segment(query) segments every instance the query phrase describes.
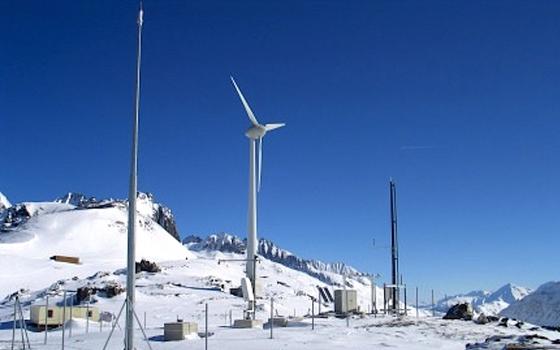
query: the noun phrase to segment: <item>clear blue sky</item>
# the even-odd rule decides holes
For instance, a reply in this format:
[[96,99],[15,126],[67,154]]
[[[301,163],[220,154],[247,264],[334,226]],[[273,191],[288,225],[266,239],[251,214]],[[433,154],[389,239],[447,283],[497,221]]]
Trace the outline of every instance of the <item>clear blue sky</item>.
[[[560,218],[560,2],[551,1],[222,1],[145,1],[145,11],[139,190],[151,192],[175,211],[182,235],[228,231],[245,237],[248,175],[248,144],[243,132],[250,125],[228,77],[233,74],[262,122],[286,122],[288,126],[266,137],[264,147],[264,176],[260,202],[260,234],[304,257],[345,261],[360,269],[389,275],[389,250],[371,247],[374,236],[381,247],[389,242],[388,181],[391,175],[398,183],[402,270],[409,285],[435,289],[441,294],[477,288],[493,289],[509,281],[533,287],[557,277]],[[3,151],[0,174],[0,189],[13,201],[50,200],[70,190],[100,197],[126,197],[134,80],[136,1],[1,1],[0,6],[0,144]]]

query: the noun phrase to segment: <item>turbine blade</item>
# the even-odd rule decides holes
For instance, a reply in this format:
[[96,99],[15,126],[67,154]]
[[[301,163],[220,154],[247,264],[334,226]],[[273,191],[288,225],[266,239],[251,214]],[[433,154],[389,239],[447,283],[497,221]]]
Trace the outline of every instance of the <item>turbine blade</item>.
[[266,131],[269,131],[283,127],[287,124],[284,123],[272,123],[264,125]]
[[247,102],[238,86],[235,81],[233,77],[230,76],[232,82],[236,90],[245,109],[248,116],[252,123],[256,126],[260,126],[255,116]]
[[258,190],[259,192],[261,187],[262,171],[262,149],[263,137],[259,138],[259,147],[258,154],[259,152],[258,159]]

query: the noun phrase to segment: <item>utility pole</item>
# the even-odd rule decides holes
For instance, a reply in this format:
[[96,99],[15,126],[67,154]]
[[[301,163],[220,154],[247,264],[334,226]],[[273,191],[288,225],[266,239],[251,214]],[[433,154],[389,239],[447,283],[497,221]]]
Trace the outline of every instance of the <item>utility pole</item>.
[[135,236],[136,214],[137,182],[138,154],[138,132],[140,101],[141,56],[142,40],[143,12],[142,3],[141,1],[137,21],[137,48],[136,71],[135,101],[134,118],[133,123],[129,189],[128,198],[128,231],[127,264],[126,308],[125,315],[126,324],[125,329],[125,350],[134,350],[134,319],[135,287]]
[[397,216],[397,209],[396,186],[395,182],[390,178],[390,208],[391,230],[391,255],[392,277],[392,282],[393,286],[392,293],[393,303],[392,308],[394,312],[398,309],[399,301],[399,267],[398,244]]

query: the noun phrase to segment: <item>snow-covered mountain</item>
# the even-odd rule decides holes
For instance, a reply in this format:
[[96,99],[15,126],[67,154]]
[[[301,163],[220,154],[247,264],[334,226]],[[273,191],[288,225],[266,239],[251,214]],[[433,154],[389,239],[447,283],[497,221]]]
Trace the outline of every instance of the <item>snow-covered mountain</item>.
[[468,303],[472,305],[478,304],[478,300],[482,300],[491,294],[490,292],[482,290],[476,290],[478,291],[473,291],[463,294],[459,294],[445,297],[441,299],[436,303],[435,307],[436,311],[444,313],[448,311],[449,308],[457,304],[464,303]]
[[[258,246],[258,254],[260,256],[288,267],[303,272],[320,280],[328,284],[340,285],[340,275],[359,277],[358,280],[365,279],[368,275],[357,270],[356,269],[341,262],[327,263],[318,260],[306,259],[297,256],[286,250],[279,247],[272,241],[265,239],[260,239]],[[246,240],[227,233],[211,234],[204,239],[198,236],[191,235],[185,238],[183,242],[190,250],[199,251],[215,251],[237,253],[244,253],[246,248]],[[334,279],[333,275],[338,275]]]
[[[152,194],[139,192],[137,199],[137,208],[140,213],[150,218],[157,223],[168,232],[171,236],[180,242],[180,235],[178,231],[173,213],[168,207],[156,202]],[[7,209],[0,213],[0,231],[7,231],[16,227],[26,222],[30,217],[43,213],[37,208],[47,207],[52,209],[57,206],[46,204],[42,206],[38,206],[33,202],[25,202],[12,206],[10,205]],[[116,199],[107,199],[99,200],[94,197],[89,197],[80,193],[70,192],[52,201],[54,203],[64,205],[71,205],[75,209],[97,209],[114,207],[123,208],[127,207],[129,201]]]
[[0,193],[0,211],[1,211],[7,208],[11,207],[11,204],[7,197],[1,192]]
[[512,318],[539,325],[553,327],[560,327],[560,282],[549,282],[542,285],[534,292],[522,299],[510,305],[500,312],[501,315]]
[[451,296],[444,298],[437,302],[436,306],[436,310],[440,312],[446,312],[450,307],[459,303],[470,303],[477,312],[484,313],[487,315],[496,315],[511,304],[526,297],[531,291],[527,288],[521,287],[508,283],[497,290],[493,292],[485,291],[472,291],[468,293]]
[[[127,230],[127,212],[126,201],[69,200],[79,198],[75,195],[65,200],[50,202],[26,202],[17,204],[0,212],[0,266],[9,267],[0,269],[0,297],[19,288],[34,289],[44,286],[46,276],[51,283],[60,278],[89,275],[101,270],[113,271],[126,265]],[[138,260],[143,258],[153,261],[182,260],[193,258],[193,254],[163,228],[157,221],[156,208],[162,209],[160,205],[154,203],[151,195],[139,194],[136,253]],[[81,265],[61,264],[48,259],[54,255],[65,255],[79,257]]]

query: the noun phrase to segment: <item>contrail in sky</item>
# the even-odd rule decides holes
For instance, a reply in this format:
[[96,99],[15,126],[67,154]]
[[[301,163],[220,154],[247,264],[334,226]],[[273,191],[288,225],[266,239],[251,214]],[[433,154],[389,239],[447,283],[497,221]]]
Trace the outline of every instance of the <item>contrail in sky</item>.
[[432,149],[436,147],[432,146],[427,146],[417,145],[413,145],[411,146],[401,146],[400,149],[402,151],[413,150],[417,150]]

